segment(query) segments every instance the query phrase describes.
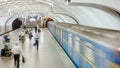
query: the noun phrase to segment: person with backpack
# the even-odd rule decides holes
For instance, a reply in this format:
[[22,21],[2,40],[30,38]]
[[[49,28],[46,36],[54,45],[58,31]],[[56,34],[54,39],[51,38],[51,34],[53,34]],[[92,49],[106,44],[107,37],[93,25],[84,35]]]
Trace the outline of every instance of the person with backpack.
[[10,53],[11,50],[9,42],[7,42],[3,41],[4,48],[2,49],[1,50],[1,56],[3,56],[10,57],[11,55],[11,51]]

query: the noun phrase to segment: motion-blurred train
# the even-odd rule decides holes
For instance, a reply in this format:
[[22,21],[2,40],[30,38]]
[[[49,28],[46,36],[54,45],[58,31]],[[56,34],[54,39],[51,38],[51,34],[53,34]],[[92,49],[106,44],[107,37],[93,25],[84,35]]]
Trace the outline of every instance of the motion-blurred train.
[[14,17],[7,16],[3,17],[0,17],[0,35],[5,34],[3,33],[9,32],[16,29],[20,28],[22,24],[22,22],[18,17]]
[[102,29],[93,27],[81,26],[81,25],[62,23],[49,22],[48,24],[48,28],[49,30],[60,45],[72,61],[75,64],[76,68],[120,68],[120,51],[119,42],[120,40],[118,36],[120,35],[119,33],[120,33],[119,31],[117,31],[106,29]]

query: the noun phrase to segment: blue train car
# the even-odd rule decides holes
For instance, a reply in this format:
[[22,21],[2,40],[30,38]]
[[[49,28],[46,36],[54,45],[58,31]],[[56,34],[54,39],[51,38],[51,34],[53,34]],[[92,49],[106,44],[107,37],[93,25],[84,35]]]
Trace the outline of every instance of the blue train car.
[[71,27],[73,26],[69,24],[61,24],[50,22],[52,23],[48,23],[48,28],[49,30],[60,45],[64,50],[69,57],[72,61],[75,64],[76,68],[120,68],[120,58],[114,51],[107,47],[104,46],[108,44],[107,43],[103,43],[102,41],[102,44],[99,40],[97,41],[94,39],[93,39],[90,37],[83,34],[79,31],[77,31]]

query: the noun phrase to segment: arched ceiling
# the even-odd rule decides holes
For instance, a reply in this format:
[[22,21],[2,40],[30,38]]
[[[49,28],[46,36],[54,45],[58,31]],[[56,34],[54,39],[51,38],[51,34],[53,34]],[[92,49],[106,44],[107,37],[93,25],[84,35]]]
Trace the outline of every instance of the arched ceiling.
[[46,13],[51,9],[52,3],[43,1],[42,1],[28,0],[6,0],[8,1],[4,1],[0,3],[1,7],[0,5],[1,12],[0,10],[0,14],[5,15],[3,14],[7,15],[5,14],[9,14],[12,13],[10,14],[18,13],[16,14],[25,13],[39,13],[37,12],[42,13],[44,13],[42,14]]
[[120,12],[120,5],[119,7],[120,3],[120,0],[69,0],[69,4],[74,5],[79,5],[90,6],[99,8],[99,6],[103,7],[102,6],[107,8],[110,9],[115,10],[119,12]]
[[[36,13],[48,16],[50,16],[55,19],[59,22],[59,20],[62,21],[66,21],[66,23],[68,19],[68,22],[73,20],[70,19],[72,19],[77,22],[75,23],[77,24],[78,21],[79,24],[84,25],[95,27],[104,28],[120,30],[120,15],[118,13],[111,9],[105,8],[108,6],[104,7],[105,5],[102,7],[101,7],[98,5],[97,4],[98,7],[82,5],[78,5],[81,4],[85,4],[83,3],[77,3],[77,5],[72,6],[67,3],[69,2],[66,2],[70,0],[1,0],[0,1],[0,16],[24,16],[30,13]],[[78,1],[80,0],[76,0]],[[114,8],[113,6],[112,8]]]

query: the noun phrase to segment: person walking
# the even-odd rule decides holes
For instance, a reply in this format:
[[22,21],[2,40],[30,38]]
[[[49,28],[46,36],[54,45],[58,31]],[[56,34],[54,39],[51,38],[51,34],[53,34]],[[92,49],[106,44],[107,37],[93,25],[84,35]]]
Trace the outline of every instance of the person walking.
[[38,52],[39,44],[39,34],[37,32],[35,35],[35,44],[33,44],[37,46],[37,50]]
[[18,68],[19,68],[20,62],[20,55],[22,55],[22,50],[21,52],[20,47],[16,41],[15,44],[12,49],[12,51],[14,58],[14,65]]

